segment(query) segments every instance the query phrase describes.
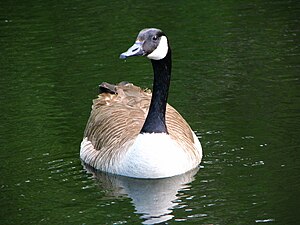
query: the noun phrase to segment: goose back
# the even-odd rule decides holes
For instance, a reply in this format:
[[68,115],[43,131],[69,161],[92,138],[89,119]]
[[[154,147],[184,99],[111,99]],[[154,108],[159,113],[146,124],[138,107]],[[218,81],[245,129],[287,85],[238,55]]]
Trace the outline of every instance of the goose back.
[[[121,83],[115,86],[114,90],[114,94],[106,92],[99,94],[98,98],[94,99],[92,109],[84,134],[85,146],[81,146],[81,151],[80,155],[83,160],[94,168],[115,173],[109,169],[113,168],[119,161],[122,156],[133,144],[135,139],[141,130],[148,112],[152,94],[149,90],[144,90],[130,83]],[[199,152],[195,147],[197,138],[193,133],[190,127],[180,114],[171,106],[167,103],[166,114],[166,123],[170,137],[177,142],[177,144],[193,158],[197,160],[201,160],[201,156]]]

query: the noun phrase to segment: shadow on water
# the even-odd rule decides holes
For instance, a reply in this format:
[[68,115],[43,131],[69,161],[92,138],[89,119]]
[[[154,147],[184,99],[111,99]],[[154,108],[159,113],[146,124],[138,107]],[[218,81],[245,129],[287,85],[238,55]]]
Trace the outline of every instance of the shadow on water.
[[199,171],[199,167],[184,174],[168,178],[158,179],[140,179],[110,174],[98,171],[87,165],[83,165],[89,174],[90,172],[99,184],[99,188],[106,190],[107,195],[111,197],[125,197],[127,196],[132,199],[132,202],[135,208],[135,213],[141,215],[140,218],[144,220],[142,224],[157,224],[165,222],[173,218],[173,209],[179,205],[179,198],[178,193],[182,190],[190,189],[190,183],[194,181],[196,173]]

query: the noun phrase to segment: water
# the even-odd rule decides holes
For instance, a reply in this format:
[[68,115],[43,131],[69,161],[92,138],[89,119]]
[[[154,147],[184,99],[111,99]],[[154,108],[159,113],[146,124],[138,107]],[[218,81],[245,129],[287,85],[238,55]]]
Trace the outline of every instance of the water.
[[[59,1],[55,2],[37,1],[1,1],[0,6],[0,79],[1,87],[0,100],[1,112],[0,127],[1,142],[0,224],[149,224],[164,221],[169,224],[295,224],[299,221],[298,204],[300,188],[298,150],[300,145],[299,138],[300,95],[299,90],[299,16],[300,6],[297,1],[276,1],[253,1],[248,4],[243,1],[220,1],[206,2],[184,1],[145,2],[131,1],[111,1],[107,3],[99,1]],[[199,170],[174,178],[153,181],[139,180],[102,174],[82,166],[79,157],[79,146],[90,110],[91,100],[97,95],[97,85],[103,81],[114,83],[124,80],[132,82],[142,87],[151,87],[152,77],[151,66],[145,58],[130,59],[125,62],[118,59],[119,54],[131,46],[139,30],[146,27],[159,27],[169,35],[173,49],[173,74],[169,101],[186,119],[200,138],[204,151],[204,158]]]

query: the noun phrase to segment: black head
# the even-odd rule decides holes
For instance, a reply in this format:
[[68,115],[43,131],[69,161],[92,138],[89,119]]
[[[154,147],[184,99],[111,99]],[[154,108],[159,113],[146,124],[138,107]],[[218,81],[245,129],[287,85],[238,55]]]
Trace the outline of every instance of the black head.
[[135,44],[131,47],[125,52],[120,55],[120,58],[124,59],[131,56],[146,56],[150,59],[157,60],[163,59],[167,54],[169,49],[168,40],[166,36],[161,30],[154,28],[148,28],[140,31],[137,37]]

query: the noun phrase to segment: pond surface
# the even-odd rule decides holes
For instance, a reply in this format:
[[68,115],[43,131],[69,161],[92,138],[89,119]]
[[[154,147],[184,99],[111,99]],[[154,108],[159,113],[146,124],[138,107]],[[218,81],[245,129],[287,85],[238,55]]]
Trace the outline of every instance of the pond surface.
[[[300,6],[299,1],[217,1],[108,1],[23,1],[13,0],[0,3],[0,82],[1,86],[0,103],[1,108],[0,127],[1,146],[0,224],[153,224],[157,223],[176,224],[296,224],[299,220],[299,192],[300,188],[299,169],[300,126],[299,37],[299,24]],[[134,41],[138,31],[146,27],[157,27],[163,29],[169,37],[173,51],[173,70],[169,101],[187,120],[201,141],[204,151],[204,156],[200,169],[181,176],[159,180],[139,180],[96,173],[90,168],[84,168],[79,159],[79,147],[90,111],[92,100],[97,94],[97,85],[104,81],[115,83],[126,80],[145,88],[152,86],[152,67],[146,58],[134,58],[123,61],[118,58]]]

